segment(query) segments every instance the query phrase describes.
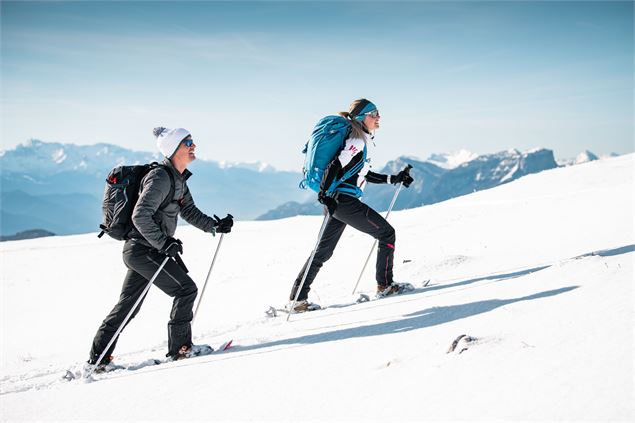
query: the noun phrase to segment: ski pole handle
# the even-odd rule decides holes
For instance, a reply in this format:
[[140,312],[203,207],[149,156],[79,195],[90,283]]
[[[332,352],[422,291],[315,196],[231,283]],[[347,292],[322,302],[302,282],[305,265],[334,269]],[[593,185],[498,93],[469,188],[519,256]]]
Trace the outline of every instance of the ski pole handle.
[[177,263],[186,274],[190,272],[189,271],[179,254],[178,254],[174,256],[174,258]]

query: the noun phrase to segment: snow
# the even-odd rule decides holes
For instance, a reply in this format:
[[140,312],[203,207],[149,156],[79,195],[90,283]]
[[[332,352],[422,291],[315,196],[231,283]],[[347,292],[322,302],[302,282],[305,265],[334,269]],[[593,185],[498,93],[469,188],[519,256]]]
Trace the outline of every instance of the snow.
[[544,147],[536,147],[529,149],[524,152],[525,155],[532,154],[536,153],[545,149]]
[[593,153],[587,150],[584,150],[578,154],[575,158],[570,158],[557,160],[558,166],[568,166],[580,164],[596,160],[601,160],[607,158],[619,156],[619,155],[615,153],[607,154],[600,155],[599,157]]
[[54,162],[58,164],[64,162],[62,161],[66,160],[67,156],[65,153],[64,149],[59,149],[55,151],[54,151],[51,157]]
[[598,160],[598,157],[593,153],[587,150],[585,150],[577,155],[575,159],[575,164],[579,164],[595,160]]
[[217,163],[221,169],[227,169],[235,167],[236,168],[240,168],[252,170],[260,173],[267,172],[275,172],[276,170],[274,167],[266,163],[257,161],[253,162],[245,162],[225,161],[221,161]]
[[[500,183],[502,183],[513,179],[514,175],[518,172],[520,165],[520,161],[517,161],[511,169],[509,169],[508,173],[500,179]],[[503,162],[500,167],[495,170],[495,173],[500,173],[499,170],[503,168],[503,165],[507,165],[507,163]]]
[[[60,381],[65,370],[86,360],[93,334],[116,300],[125,271],[121,258],[121,243],[90,234],[0,243],[2,263],[2,342],[0,402],[3,421],[338,421],[531,421],[540,420],[631,421],[635,418],[633,376],[634,263],[633,190],[634,154],[529,175],[501,186],[425,207],[391,213],[390,220],[397,232],[395,278],[418,286],[414,293],[357,305],[351,291],[373,239],[347,228],[334,254],[315,280],[310,299],[329,309],[290,317],[268,318],[263,314],[269,305],[283,306],[292,282],[314,244],[322,218],[305,216],[275,221],[237,222],[232,233],[225,237],[194,327],[195,342],[217,346],[231,338],[236,346],[225,353],[98,376],[94,383]],[[171,299],[153,287],[137,318],[126,328],[115,352],[117,363],[134,365],[164,355]],[[176,234],[182,239],[190,274],[201,286],[219,240],[190,227],[180,227]],[[448,353],[451,342],[463,333],[476,339]],[[359,288],[369,294],[375,288],[370,268]],[[432,279],[428,287],[420,288],[425,279]]]
[[445,169],[453,169],[478,157],[478,155],[474,153],[468,151],[464,149],[460,149],[460,150],[448,153],[432,154],[426,161],[430,162],[436,165]]

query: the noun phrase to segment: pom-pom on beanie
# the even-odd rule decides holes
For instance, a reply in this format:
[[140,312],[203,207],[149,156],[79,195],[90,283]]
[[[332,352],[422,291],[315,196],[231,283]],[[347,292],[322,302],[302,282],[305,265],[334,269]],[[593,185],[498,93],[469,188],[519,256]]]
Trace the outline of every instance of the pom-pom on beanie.
[[157,146],[159,150],[165,157],[170,158],[174,155],[182,140],[191,135],[189,131],[183,128],[177,128],[171,129],[163,127],[156,127],[153,131],[154,136],[157,138]]

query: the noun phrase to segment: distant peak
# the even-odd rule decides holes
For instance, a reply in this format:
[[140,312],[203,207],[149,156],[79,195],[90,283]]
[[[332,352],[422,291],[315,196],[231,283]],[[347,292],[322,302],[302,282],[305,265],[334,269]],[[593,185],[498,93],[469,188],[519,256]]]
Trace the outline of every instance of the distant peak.
[[578,154],[575,159],[575,163],[577,164],[598,160],[598,156],[588,150],[584,150],[584,151]]
[[447,153],[434,153],[430,155],[426,161],[434,164],[440,167],[447,169],[452,169],[458,167],[464,163],[468,162],[477,158],[478,155],[469,151],[465,149],[460,149],[460,150]]
[[60,148],[52,153],[51,156],[52,160],[56,163],[62,163],[65,159],[66,161],[67,156],[63,148]]
[[568,166],[580,164],[585,163],[592,161],[598,160],[606,156],[599,157],[595,154],[588,150],[584,150],[577,155],[573,158],[565,158],[557,160],[560,166]]
[[222,169],[233,168],[238,168],[247,169],[258,172],[273,172],[277,170],[274,167],[266,163],[262,162],[238,162],[224,161],[220,161],[218,166]]
[[44,143],[41,141],[37,139],[34,139],[32,138],[18,145],[27,148],[32,148],[42,146]]

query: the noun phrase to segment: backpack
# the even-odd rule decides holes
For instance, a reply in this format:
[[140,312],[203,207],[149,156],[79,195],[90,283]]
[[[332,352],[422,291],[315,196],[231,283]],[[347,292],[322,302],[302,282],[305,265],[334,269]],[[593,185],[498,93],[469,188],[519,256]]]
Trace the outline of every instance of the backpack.
[[[344,147],[346,138],[350,132],[351,123],[345,118],[341,116],[326,116],[319,121],[314,128],[310,138],[302,152],[306,155],[303,170],[304,179],[300,182],[300,186],[303,190],[308,188],[316,192],[320,193],[320,185],[326,169],[336,156]],[[344,192],[359,197],[362,191],[357,187],[343,182],[359,171],[363,165],[363,161],[356,166],[345,173],[342,177],[335,180],[327,190],[327,194],[331,196],[335,191]]]
[[153,162],[149,164],[114,167],[107,177],[102,204],[103,222],[100,226],[101,230],[98,236],[100,238],[106,233],[111,237],[117,240],[126,240],[129,233],[133,229],[132,214],[139,195],[141,180],[151,170],[158,167],[165,168],[171,180],[170,192],[158,209],[163,209],[171,202],[174,195],[174,178],[170,171],[163,165]]

